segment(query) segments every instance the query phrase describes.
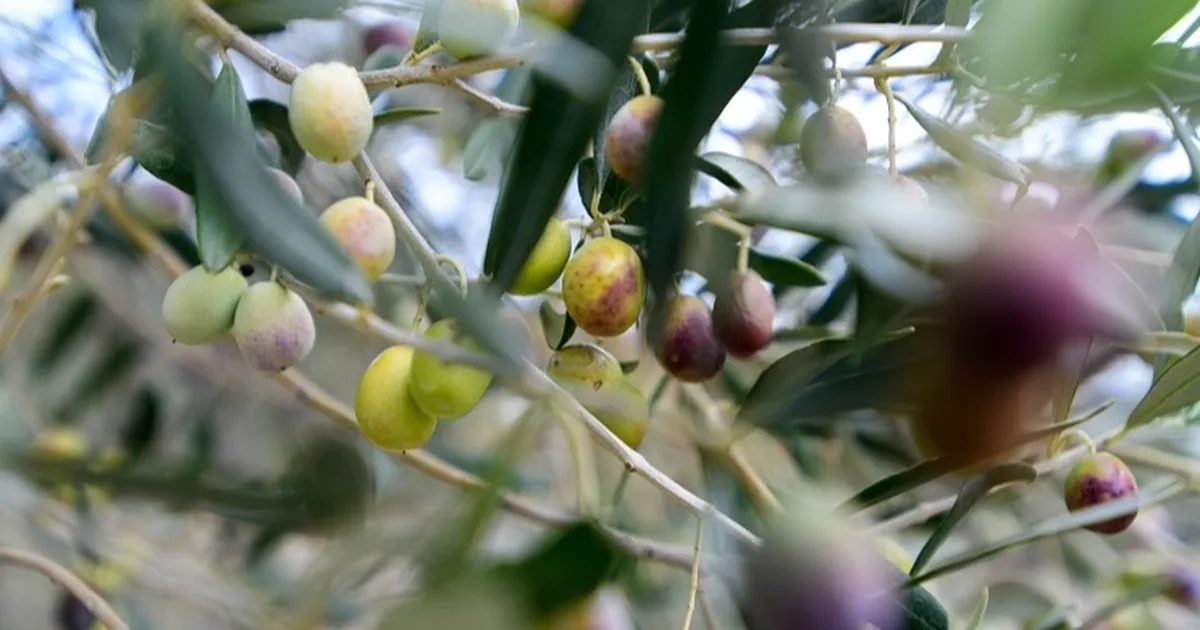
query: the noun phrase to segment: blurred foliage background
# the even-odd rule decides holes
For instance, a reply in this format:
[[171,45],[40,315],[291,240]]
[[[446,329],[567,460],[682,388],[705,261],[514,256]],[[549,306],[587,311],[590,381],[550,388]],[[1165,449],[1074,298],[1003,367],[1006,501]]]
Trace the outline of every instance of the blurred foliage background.
[[[203,348],[174,344],[161,326],[161,301],[170,279],[148,261],[108,217],[98,211],[60,272],[70,278],[40,303],[0,358],[0,438],[13,449],[0,483],[0,543],[36,552],[75,570],[107,594],[133,628],[505,627],[506,599],[489,576],[451,579],[470,549],[501,561],[505,584],[522,584],[531,601],[566,601],[606,579],[598,600],[615,618],[598,629],[678,627],[688,603],[696,518],[599,448],[594,457],[603,499],[624,488],[604,523],[671,545],[676,560],[634,562],[602,534],[583,524],[561,531],[577,501],[570,438],[554,423],[514,434],[529,403],[499,385],[466,418],[441,426],[425,450],[456,467],[555,507],[531,520],[487,492],[465,493],[333,426],[309,398],[248,367],[228,340]],[[1200,93],[1200,62],[1191,39],[1200,21],[1192,2],[1164,2],[1088,23],[1081,12],[1041,10],[1024,0],[1003,23],[1003,0],[778,2],[793,23],[954,25],[1001,31],[1004,55],[1016,55],[1027,42],[1030,57],[987,68],[989,51],[964,53],[963,70],[1010,86],[991,94],[947,73],[901,72],[889,82],[894,93],[1031,170],[1033,184],[1021,203],[1051,209],[1090,193],[1119,131],[1149,130],[1168,143],[1147,160],[1096,229],[1109,245],[1127,247],[1130,274],[1153,296],[1200,206],[1191,134]],[[667,379],[637,331],[605,342],[652,401],[652,421],[640,452],[658,468],[742,523],[761,526],[762,483],[784,500],[819,487],[841,500],[920,461],[902,430],[877,411],[837,402],[860,395],[853,388],[830,393],[831,410],[791,415],[741,436],[736,454],[715,441],[764,369],[812,340],[853,328],[861,295],[842,255],[812,237],[772,228],[761,234],[755,252],[793,283],[776,283],[776,344],[750,360],[729,360],[721,377],[701,386]],[[130,84],[130,72],[114,66],[111,38],[120,15],[147,10],[140,2],[109,0],[28,3],[0,1],[0,70],[5,78],[0,123],[0,207],[6,207],[72,163],[40,125],[50,125],[77,156],[84,154],[111,96]],[[481,130],[511,143],[517,124],[440,84],[418,84],[380,93],[376,108],[437,108],[376,130],[367,151],[405,211],[436,251],[458,258],[473,278],[480,274],[502,180],[499,160],[470,146]],[[1193,559],[1200,502],[1186,496],[1143,510],[1130,533],[1109,539],[1078,531],[1041,539],[924,585],[952,621],[940,627],[965,628],[985,588],[990,595],[981,628],[1020,628],[1047,612],[1094,609],[1120,596],[1122,572],[1169,557]],[[214,7],[242,20],[268,49],[301,67],[321,61],[395,65],[369,48],[371,27],[396,23],[411,43],[421,18],[420,0],[305,1],[229,0]],[[750,159],[784,185],[804,179],[796,147],[804,120],[816,110],[802,55],[786,61],[773,44],[749,80],[737,86],[698,150]],[[948,558],[1017,535],[1062,513],[1061,471],[1051,469],[1034,483],[991,496],[957,524],[939,553]],[[1157,366],[1143,354],[1121,354],[1099,363],[1073,399],[1072,416],[1116,400],[1082,428],[1097,436],[1121,426],[1148,390]],[[318,316],[317,347],[298,369],[339,401],[352,401],[362,370],[384,345],[338,322]],[[837,49],[837,103],[855,112],[867,132],[872,165],[887,166],[889,141],[888,104],[862,70],[884,49],[877,43],[852,42]],[[1131,461],[1145,488],[1163,474],[1197,475],[1194,412],[1184,409],[1121,443],[1177,458]],[[951,476],[891,498],[870,513],[875,523],[928,506],[929,514],[885,533],[915,558],[940,523],[964,482]],[[0,628],[62,628],[62,590],[7,566],[0,570]],[[899,170],[937,189],[957,187],[960,168],[900,105],[894,155]],[[362,190],[355,168],[306,159],[295,174],[308,204],[318,209]],[[522,318],[534,364],[545,364],[554,327],[538,298],[505,298],[505,308]],[[742,627],[734,605],[719,576],[704,574],[695,627]],[[1122,628],[1192,628],[1198,617],[1173,603],[1155,600],[1125,613]],[[229,52],[248,99],[287,102],[288,88],[237,52]],[[410,323],[422,297],[415,287],[396,282],[378,287],[376,312],[401,327]],[[180,221],[140,217],[189,265],[199,262],[187,210]],[[22,247],[4,298],[13,303],[52,238],[44,229]],[[889,54],[890,67],[924,69],[942,53],[941,42],[918,42]],[[80,453],[115,463],[99,470],[27,461],[29,452]],[[677,32],[691,3],[660,0],[651,32]],[[1033,63],[1056,45],[1075,54],[1069,81]],[[718,566],[731,565],[732,541],[709,524],[702,547]],[[555,209],[562,218],[587,216],[574,174]],[[1012,201],[1017,184],[984,178],[973,193]],[[390,272],[407,278],[421,273],[418,259],[402,245]],[[474,89],[505,94],[504,72],[469,77]],[[154,177],[130,160],[114,171],[115,181],[144,182]],[[405,599],[418,584],[451,581],[439,599]],[[707,178],[692,192],[700,204],[728,190]],[[652,57],[667,72],[684,64],[670,48]],[[1189,134],[1182,144],[1163,108],[1177,115]],[[1133,67],[1113,50],[1148,51]],[[30,117],[29,101],[46,117]]]

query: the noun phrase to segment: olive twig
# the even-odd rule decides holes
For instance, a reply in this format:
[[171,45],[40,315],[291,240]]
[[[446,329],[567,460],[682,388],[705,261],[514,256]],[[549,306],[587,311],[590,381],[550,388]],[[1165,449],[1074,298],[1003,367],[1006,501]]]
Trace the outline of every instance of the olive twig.
[[739,274],[745,274],[749,267],[749,254],[752,239],[748,235],[744,235],[739,238],[737,260],[736,265],[736,269]]
[[741,237],[745,238],[748,243],[753,229],[745,225],[729,216],[720,210],[713,210],[702,215],[701,220],[703,222]]
[[364,189],[364,196],[367,200],[373,204],[375,201],[375,193],[376,183],[374,179],[369,179],[365,182]]
[[22,566],[39,572],[72,594],[110,630],[128,630],[129,626],[121,619],[115,609],[81,579],[65,567],[45,557],[9,547],[2,547],[0,551],[0,562]]
[[898,177],[897,160],[897,136],[896,131],[898,123],[895,97],[886,79],[882,78],[875,78],[876,89],[884,96],[887,108],[888,134],[888,165],[889,175],[893,178]]
[[652,89],[644,68],[638,60],[631,56],[626,59],[636,78],[640,90],[643,95],[652,95]]
[[697,515],[697,526],[694,547],[694,561],[691,573],[688,596],[688,600],[682,630],[689,630],[695,610],[697,597],[697,593],[699,589],[699,579],[701,556],[701,549],[703,537],[704,526],[706,519],[704,513]]

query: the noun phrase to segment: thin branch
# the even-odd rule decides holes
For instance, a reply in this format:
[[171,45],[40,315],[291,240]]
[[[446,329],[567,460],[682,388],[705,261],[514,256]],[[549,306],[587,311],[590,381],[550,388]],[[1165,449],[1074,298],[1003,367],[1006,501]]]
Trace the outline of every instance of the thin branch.
[[508,118],[519,118],[528,112],[528,107],[507,102],[494,95],[490,94],[478,89],[461,79],[457,79],[448,84],[451,88],[461,93],[483,107],[500,116]]
[[72,594],[110,630],[128,630],[129,626],[124,622],[112,606],[81,579],[66,568],[47,558],[25,551],[9,547],[0,547],[0,562],[22,566],[39,572]]
[[297,65],[275,54],[257,41],[240,30],[233,27],[203,0],[193,0],[190,7],[190,15],[196,24],[215,37],[221,45],[238,51],[258,66],[282,81],[290,83],[295,79],[300,70]]
[[694,551],[694,563],[690,576],[688,599],[682,630],[690,630],[691,625],[696,606],[697,596],[699,588],[699,582],[703,534],[705,519],[703,515],[699,515],[698,520],[693,553]]

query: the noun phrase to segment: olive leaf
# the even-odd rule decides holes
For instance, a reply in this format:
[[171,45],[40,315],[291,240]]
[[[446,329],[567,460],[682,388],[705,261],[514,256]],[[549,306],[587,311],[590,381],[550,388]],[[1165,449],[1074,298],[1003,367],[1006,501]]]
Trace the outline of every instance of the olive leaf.
[[439,114],[442,112],[442,108],[432,107],[404,107],[400,108],[393,108],[374,114],[373,123],[375,129],[384,126],[401,122],[420,117]]
[[995,466],[967,481],[963,486],[950,510],[942,519],[917,556],[910,571],[910,575],[917,575],[932,560],[935,553],[948,538],[956,525],[964,519],[973,507],[995,487],[1019,481],[1030,483],[1038,478],[1038,470],[1027,463],[1019,462],[1011,462]]
[[1031,173],[1028,168],[1008,158],[995,149],[963,133],[950,124],[937,118],[900,96],[894,98],[903,105],[914,119],[926,132],[934,143],[960,162],[994,176],[1017,184],[1026,190],[1030,184]]
[[559,312],[548,300],[544,300],[539,307],[539,318],[547,345],[553,350],[559,350],[569,342],[576,330],[576,323],[568,312]]
[[773,175],[759,163],[749,159],[722,152],[709,152],[699,156],[703,164],[712,165],[724,171],[736,182],[737,186],[730,186],[745,192],[752,192],[779,185]]
[[297,174],[304,161],[306,153],[300,145],[293,132],[288,118],[288,109],[285,104],[269,99],[254,99],[248,105],[253,123],[256,128],[269,134],[274,138],[280,150],[281,164],[281,169],[293,177]]
[[1183,409],[1200,400],[1200,348],[1195,348],[1168,365],[1155,379],[1149,389],[1130,414],[1126,424],[1127,429],[1147,424],[1157,418]]
[[[195,206],[197,247],[204,265],[211,273],[226,268],[243,245],[244,237],[227,210],[223,207],[221,198],[211,181],[202,173],[198,173],[196,179]],[[220,71],[212,97],[215,110],[227,116],[234,130],[239,134],[253,133],[254,129],[251,120],[249,107],[244,94],[239,76],[232,64],[225,63]]]
[[160,430],[162,418],[162,402],[158,393],[151,386],[144,386],[138,390],[133,399],[130,416],[121,434],[121,445],[124,455],[121,465],[129,465],[138,461],[151,447]]
[[[1169,330],[1180,330],[1183,324],[1182,305],[1185,297],[1193,292],[1200,278],[1200,222],[1193,221],[1176,248],[1166,280],[1160,311],[1165,327]],[[1175,105],[1160,91],[1155,88],[1156,93],[1159,97],[1162,111],[1167,117],[1186,155],[1194,177],[1200,180],[1200,146],[1197,146],[1192,126],[1180,116]]]

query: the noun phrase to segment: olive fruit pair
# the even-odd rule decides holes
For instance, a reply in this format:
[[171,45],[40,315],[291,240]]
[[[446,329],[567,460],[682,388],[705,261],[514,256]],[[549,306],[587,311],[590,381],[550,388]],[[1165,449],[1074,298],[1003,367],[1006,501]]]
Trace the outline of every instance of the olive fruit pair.
[[548,376],[572,395],[613,433],[631,448],[638,448],[644,439],[649,421],[649,403],[646,397],[625,375],[618,360],[610,353],[597,345],[584,343],[566,346],[555,352],[549,360],[546,370]]
[[307,356],[315,342],[315,324],[308,306],[300,296],[281,284],[271,281],[249,285],[239,269],[231,265],[215,273],[198,265],[176,278],[168,288],[163,300],[162,313],[165,329],[176,341],[189,345],[206,345],[232,330],[237,345],[244,358],[255,368],[270,372],[282,371],[297,364]]
[[741,358],[753,356],[772,342],[775,310],[774,298],[759,275],[753,271],[735,272],[727,291],[716,299],[711,313],[707,304],[700,297],[684,295],[673,296],[667,307],[667,318],[664,333],[656,348],[656,357],[663,368],[674,377],[685,382],[700,382],[710,379],[720,372],[728,354]]
[[[361,430],[366,437],[381,448],[398,451],[419,448],[432,437],[439,420],[457,419],[477,406],[491,384],[493,376],[490,372],[466,365],[448,363],[428,353],[415,350],[407,346],[397,345],[384,350],[368,365],[361,378],[355,398],[355,413]],[[479,346],[462,332],[454,320],[444,319],[431,325],[425,334],[428,338],[452,343],[471,350],[480,350]]]
[[[1074,512],[1115,500],[1137,496],[1138,488],[1135,477],[1123,461],[1112,453],[1100,452],[1086,456],[1072,467],[1068,473],[1064,486],[1064,499],[1069,511]],[[1122,532],[1129,528],[1136,519],[1137,509],[1125,514],[1106,521],[1086,526],[1085,529],[1102,534],[1114,534]]]

